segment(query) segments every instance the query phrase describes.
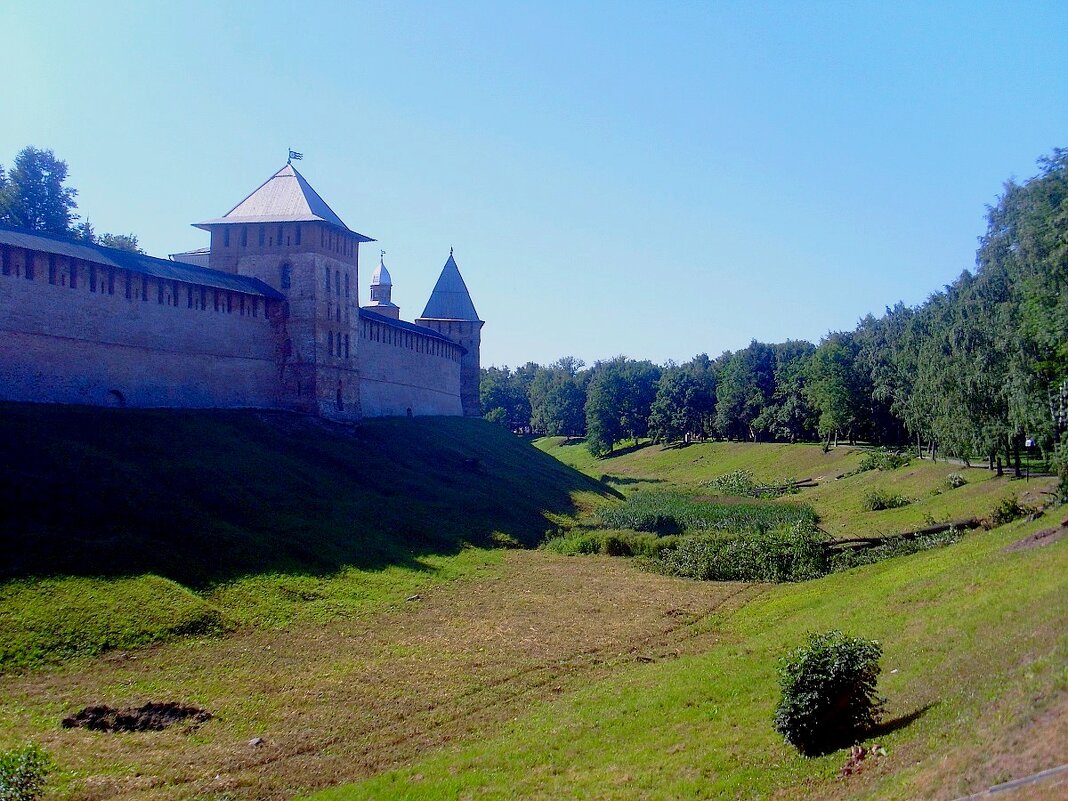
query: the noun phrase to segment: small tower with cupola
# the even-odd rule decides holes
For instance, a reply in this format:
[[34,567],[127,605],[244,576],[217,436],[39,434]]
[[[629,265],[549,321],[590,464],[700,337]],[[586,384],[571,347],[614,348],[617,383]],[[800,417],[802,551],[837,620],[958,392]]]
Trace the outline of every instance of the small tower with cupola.
[[372,274],[370,288],[370,302],[363,308],[393,319],[399,319],[399,307],[391,301],[392,282],[390,274],[384,263],[385,251],[380,251],[380,263]]

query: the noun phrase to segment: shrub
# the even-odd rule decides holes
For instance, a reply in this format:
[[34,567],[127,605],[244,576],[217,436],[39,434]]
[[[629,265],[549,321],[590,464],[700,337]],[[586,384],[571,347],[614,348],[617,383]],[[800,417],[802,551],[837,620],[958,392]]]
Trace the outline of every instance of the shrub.
[[811,527],[799,523],[779,530],[731,536],[694,536],[679,539],[675,548],[663,548],[659,556],[648,563],[649,568],[660,573],[703,580],[726,581],[759,581],[774,582],[801,581],[825,575],[829,564],[822,541]]
[[32,801],[38,797],[45,785],[47,774],[53,770],[55,765],[50,755],[35,744],[29,744],[23,747],[0,753],[0,801]]
[[911,499],[901,495],[889,493],[879,489],[872,489],[865,495],[864,502],[864,507],[870,511],[878,511],[903,507],[912,503]]
[[954,472],[947,475],[946,480],[947,486],[951,489],[959,488],[967,484],[968,482],[961,473]]
[[893,470],[909,465],[912,459],[906,454],[888,451],[884,448],[879,448],[865,454],[857,468],[844,474],[843,478],[874,470],[887,471]]
[[718,531],[735,533],[750,532],[763,532],[800,522],[813,526],[818,522],[815,512],[809,507],[801,504],[747,503],[718,503],[695,499],[679,493],[642,491],[634,493],[623,503],[601,507],[596,514],[602,528],[655,532],[662,534],[674,534],[684,531]]
[[558,536],[546,541],[544,546],[547,550],[566,555],[582,555],[597,554],[630,557],[657,557],[663,550],[675,548],[678,538],[671,536],[658,536],[652,533],[623,531],[577,531],[563,536]]
[[737,470],[707,481],[706,486],[722,494],[737,497],[748,497],[770,499],[786,494],[793,494],[799,492],[793,481],[787,480],[777,485],[766,485],[757,483],[751,471],[744,470]]
[[782,660],[779,671],[782,696],[775,715],[775,729],[804,755],[822,754],[853,743],[876,724],[882,712],[883,700],[875,693],[882,650],[878,642],[861,638],[853,638],[836,630],[810,635],[808,642]]
[[1021,504],[1015,495],[1004,497],[990,514],[990,524],[991,528],[1000,526],[1030,514],[1033,510],[1026,507]]

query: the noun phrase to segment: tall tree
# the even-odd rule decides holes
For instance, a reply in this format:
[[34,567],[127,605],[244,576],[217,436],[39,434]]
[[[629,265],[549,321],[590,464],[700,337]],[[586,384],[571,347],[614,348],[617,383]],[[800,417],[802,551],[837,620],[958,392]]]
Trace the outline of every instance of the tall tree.
[[67,178],[68,168],[66,162],[56,158],[51,150],[42,150],[32,147],[26,147],[17,154],[14,164],[0,184],[0,223],[56,234],[70,234],[75,217],[77,190],[63,185]]

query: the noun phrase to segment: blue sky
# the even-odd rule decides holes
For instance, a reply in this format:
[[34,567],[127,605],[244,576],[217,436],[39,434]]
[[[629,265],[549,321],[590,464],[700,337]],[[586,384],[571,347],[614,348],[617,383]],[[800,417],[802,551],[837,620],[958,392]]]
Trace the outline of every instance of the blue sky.
[[0,5],[7,77],[0,85],[0,164],[30,143],[67,160],[81,211],[98,231],[135,232],[148,252],[158,255],[207,244],[189,223],[223,214],[283,164],[289,146],[306,154],[297,166],[351,228],[378,239],[362,251],[361,298],[380,247],[395,280],[394,298],[408,320],[419,314],[451,246],[483,319],[483,364],[547,363],[568,353],[590,362],[621,353],[660,362],[739,348],[756,339],[818,338],[899,300],[913,305],[972,265],[985,214],[1007,178],[1034,175],[1036,158],[1068,143],[1068,3],[366,3],[62,3],[10,0]]

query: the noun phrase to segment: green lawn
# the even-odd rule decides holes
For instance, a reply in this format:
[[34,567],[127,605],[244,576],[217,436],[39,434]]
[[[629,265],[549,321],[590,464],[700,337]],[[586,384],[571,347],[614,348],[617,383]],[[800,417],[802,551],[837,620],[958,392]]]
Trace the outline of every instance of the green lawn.
[[[1003,547],[1039,527],[1039,522],[970,535],[960,545],[851,570],[808,583],[778,586],[718,622],[721,640],[705,654],[650,664],[638,664],[553,703],[542,704],[516,719],[502,734],[440,751],[412,765],[314,796],[318,799],[613,797],[671,798],[862,797],[883,799],[958,796],[999,780],[985,768],[1004,743],[998,737],[1012,733],[1068,692],[1068,599],[1063,578],[1068,567],[1068,542],[1006,554]],[[885,650],[880,690],[888,699],[889,727],[877,737],[889,753],[845,784],[834,777],[844,758],[841,752],[817,759],[799,758],[771,728],[777,696],[776,660],[803,640],[806,632],[832,628],[880,640]]]

